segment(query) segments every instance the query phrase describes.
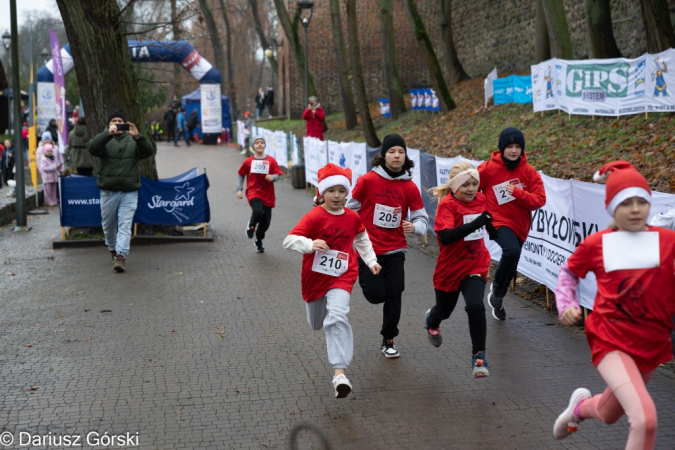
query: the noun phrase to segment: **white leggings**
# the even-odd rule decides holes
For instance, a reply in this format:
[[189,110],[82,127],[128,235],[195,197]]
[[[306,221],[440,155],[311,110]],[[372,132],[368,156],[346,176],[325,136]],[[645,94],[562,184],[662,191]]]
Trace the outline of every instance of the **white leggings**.
[[653,401],[646,387],[655,370],[640,373],[633,359],[628,355],[620,351],[614,351],[606,354],[597,366],[598,371],[608,386],[604,392],[582,402],[579,408],[580,418],[596,418],[607,424],[613,424],[626,414],[630,426],[626,450],[646,450],[653,449],[655,444],[657,431],[657,412]]
[[349,311],[350,293],[342,289],[330,289],[325,296],[313,301],[306,303],[307,319],[311,327],[315,330],[320,330],[323,326],[326,337],[327,350],[329,362],[334,369],[347,369],[353,357],[353,335],[351,327],[346,317]]

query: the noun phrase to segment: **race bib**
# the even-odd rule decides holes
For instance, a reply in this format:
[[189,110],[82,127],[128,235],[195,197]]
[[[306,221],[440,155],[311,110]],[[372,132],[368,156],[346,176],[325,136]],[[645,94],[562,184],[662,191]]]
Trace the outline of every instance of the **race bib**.
[[374,211],[373,224],[383,228],[397,228],[401,225],[402,211],[402,207],[392,207],[376,203]]
[[509,185],[513,185],[522,189],[522,186],[518,179],[512,179],[492,187],[496,197],[499,205],[502,205],[517,199],[507,192],[505,188]]
[[643,269],[658,268],[660,264],[660,255],[659,232],[619,232],[607,233],[602,236],[603,260],[605,271],[608,273],[617,270]]
[[[483,239],[485,232],[485,227],[482,227],[468,235],[464,239],[465,241],[469,241]],[[472,214],[463,216],[464,224],[466,224],[474,221],[481,214]]]
[[348,253],[342,252],[335,250],[326,250],[324,251],[316,251],[312,266],[312,271],[336,277],[343,275],[347,270],[349,257]]
[[270,166],[270,165],[269,161],[265,160],[253,160],[251,164],[251,168],[250,173],[260,174],[264,174],[265,175],[269,174]]

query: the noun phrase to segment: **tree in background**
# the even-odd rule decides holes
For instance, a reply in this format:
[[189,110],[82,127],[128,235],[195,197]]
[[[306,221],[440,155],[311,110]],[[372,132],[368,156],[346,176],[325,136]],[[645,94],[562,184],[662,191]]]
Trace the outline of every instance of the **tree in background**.
[[548,30],[542,2],[545,0],[535,0],[535,64],[551,59],[551,51]]
[[392,4],[390,0],[379,0],[380,20],[380,24],[382,39],[384,73],[388,91],[391,116],[394,120],[398,119],[399,113],[405,113],[406,109],[403,97],[403,89],[397,63],[392,8]]
[[234,68],[232,54],[232,44],[231,27],[228,13],[225,7],[224,0],[219,0],[221,9],[221,13],[225,28],[225,40],[227,65],[227,75],[225,84],[227,85],[227,90],[230,101],[232,115],[235,120],[238,116],[237,93],[235,83]]
[[[108,125],[107,116],[109,111],[115,108],[121,108],[130,122],[134,123],[141,134],[148,135],[139,101],[139,91],[138,82],[133,70],[127,42],[126,30],[122,21],[122,12],[115,0],[56,0],[62,16],[69,41],[87,118],[87,126],[92,136],[99,133]],[[152,179],[158,179],[154,156],[139,162],[141,174]]]
[[563,0],[542,0],[543,9],[546,20],[550,44],[551,56],[553,57],[570,60],[573,59],[573,54],[568,24],[565,14]]
[[[259,12],[258,7],[258,0],[249,0],[249,5],[250,5],[256,32],[260,40],[261,46],[263,50],[270,48],[271,46],[264,31]],[[272,67],[273,72],[278,75],[278,66],[277,62],[274,57],[273,53],[268,59]]]
[[455,108],[456,104],[452,98],[444,78],[432,43],[427,32],[418,10],[415,0],[404,0],[404,4],[412,27],[421,51],[425,58],[432,83],[440,104],[441,111],[446,112]]
[[616,58],[622,56],[614,37],[612,25],[610,0],[585,0],[585,7],[587,22],[587,31],[589,51],[589,58]]
[[675,33],[670,19],[670,15],[667,0],[640,0],[644,26],[647,39],[647,51],[650,53],[658,53],[670,48],[675,47]]
[[284,31],[299,72],[298,73],[302,74],[303,83],[307,83],[307,88],[308,96],[316,96],[316,90],[311,73],[307,67],[307,80],[304,80],[305,66],[304,60],[305,50],[301,44],[298,34],[299,18],[299,12],[296,8],[294,17],[292,21],[286,8],[284,0],[274,0],[278,20]]
[[[227,74],[226,70],[225,53],[219,31],[217,26],[210,6],[208,0],[199,0],[199,3],[202,15],[207,27],[214,54],[216,68],[220,72],[222,85],[226,85],[225,79]],[[236,119],[236,108],[231,107],[233,119]]]
[[340,16],[340,9],[339,0],[329,0],[329,4],[331,16],[331,21],[336,58],[337,58],[338,75],[344,112],[346,129],[351,130],[357,126],[356,108],[354,102],[353,93],[349,70],[349,66],[345,44],[342,28],[342,22]]
[[445,65],[451,87],[461,81],[470,79],[458,58],[453,39],[452,30],[452,0],[441,0],[441,26],[443,47],[445,56]]
[[376,133],[372,120],[366,95],[363,73],[360,55],[360,48],[358,38],[358,26],[356,14],[356,0],[347,0],[346,4],[347,8],[347,14],[348,30],[351,64],[354,75],[354,79],[356,90],[356,96],[359,110],[361,117],[361,121],[365,139],[368,146],[375,148],[380,147],[381,143]]

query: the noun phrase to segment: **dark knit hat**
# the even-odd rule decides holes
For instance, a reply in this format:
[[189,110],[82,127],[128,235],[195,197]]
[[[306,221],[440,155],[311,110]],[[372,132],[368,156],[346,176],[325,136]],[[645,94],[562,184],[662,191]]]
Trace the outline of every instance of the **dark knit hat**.
[[381,156],[384,157],[388,150],[393,147],[398,146],[402,147],[406,152],[407,157],[407,149],[405,141],[399,134],[389,134],[384,137],[381,150]]
[[516,128],[512,127],[508,127],[503,130],[500,134],[498,143],[498,147],[499,151],[503,154],[505,148],[509,145],[514,143],[520,145],[522,151],[526,150],[525,149],[525,140],[524,136],[521,131]]
[[121,109],[117,108],[118,109],[114,109],[109,113],[108,118],[108,124],[113,118],[117,117],[121,118],[125,123],[127,120],[124,114]]

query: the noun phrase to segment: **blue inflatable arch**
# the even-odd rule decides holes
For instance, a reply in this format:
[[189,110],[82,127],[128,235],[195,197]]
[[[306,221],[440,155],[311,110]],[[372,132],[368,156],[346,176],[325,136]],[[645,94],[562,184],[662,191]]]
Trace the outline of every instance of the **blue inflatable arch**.
[[[186,41],[145,41],[129,40],[128,44],[132,62],[151,62],[178,63],[188,71],[200,83],[200,87],[208,90],[212,93],[206,96],[207,99],[220,98],[221,73]],[[50,119],[56,117],[56,106],[54,102],[54,90],[53,62],[51,58],[37,73],[38,89],[38,123],[43,130],[46,128]],[[229,102],[227,102],[228,111],[217,111],[221,114],[213,114],[215,109],[222,109],[219,102],[217,108],[213,105],[209,108],[202,104],[200,110],[200,115],[205,141],[209,140],[208,135],[219,135],[224,124],[222,118],[225,114],[229,117]],[[72,59],[69,42],[61,49],[64,77],[75,67]],[[213,95],[217,87],[217,95]]]

